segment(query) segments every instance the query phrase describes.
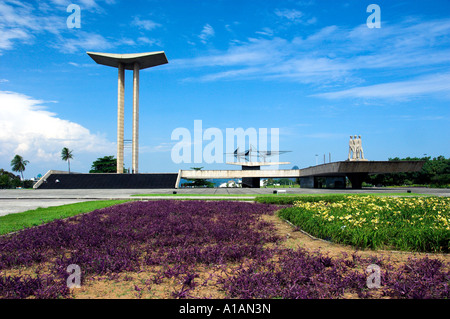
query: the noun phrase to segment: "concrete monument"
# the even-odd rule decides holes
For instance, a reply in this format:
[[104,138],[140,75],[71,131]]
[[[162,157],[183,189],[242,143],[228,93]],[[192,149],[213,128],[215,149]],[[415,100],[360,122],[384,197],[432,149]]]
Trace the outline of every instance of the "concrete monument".
[[96,63],[112,67],[118,68],[118,112],[117,135],[117,173],[123,173],[124,155],[124,102],[125,70],[133,70],[133,111],[132,144],[132,174],[138,174],[138,159],[139,149],[138,142],[139,134],[138,130],[139,124],[139,72],[140,70],[168,63],[164,51],[159,52],[153,52],[134,54],[118,54],[86,52]]
[[349,147],[348,160],[353,160],[355,157],[356,153],[355,146],[355,142],[352,138],[354,137],[350,136]]
[[349,146],[348,161],[366,161],[368,160],[364,158],[364,152],[363,152],[361,136],[354,135],[354,137],[350,136]]
[[356,150],[356,158],[359,159],[364,160],[364,154],[362,146],[361,136],[358,136]]

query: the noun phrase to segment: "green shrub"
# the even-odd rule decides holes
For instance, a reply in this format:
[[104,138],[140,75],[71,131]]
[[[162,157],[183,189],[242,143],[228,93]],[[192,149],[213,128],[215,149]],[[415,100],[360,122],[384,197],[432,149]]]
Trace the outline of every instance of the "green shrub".
[[347,196],[346,194],[335,194],[313,195],[300,195],[288,196],[280,194],[280,195],[257,196],[255,199],[256,202],[269,204],[288,205],[292,205],[296,202],[316,202],[320,201],[331,202],[335,202],[341,200]]
[[444,197],[388,197],[366,196],[346,196],[339,200],[325,201],[298,201],[291,207],[282,209],[279,213],[280,217],[287,220],[314,236],[343,244],[351,245],[358,248],[385,249],[392,249],[427,252],[441,252],[448,253],[450,249],[450,198]]

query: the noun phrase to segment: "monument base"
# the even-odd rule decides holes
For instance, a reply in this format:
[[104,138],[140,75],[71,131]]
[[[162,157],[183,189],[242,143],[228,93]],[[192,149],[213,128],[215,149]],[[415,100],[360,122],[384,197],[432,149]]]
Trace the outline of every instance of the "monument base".
[[62,173],[50,173],[34,188],[43,189],[169,189],[176,188],[178,173],[160,173],[138,174],[120,174],[106,173],[102,174]]

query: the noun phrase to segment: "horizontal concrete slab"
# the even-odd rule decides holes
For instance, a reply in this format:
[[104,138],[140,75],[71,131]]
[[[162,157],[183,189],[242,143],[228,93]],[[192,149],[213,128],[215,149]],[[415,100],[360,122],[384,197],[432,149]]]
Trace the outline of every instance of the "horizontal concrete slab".
[[424,161],[341,161],[337,162],[329,163],[301,169],[301,177],[314,176],[337,176],[358,173],[379,174],[420,171],[423,167]]
[[180,170],[180,178],[195,179],[225,179],[248,178],[252,177],[267,178],[294,178],[300,176],[300,170]]
[[370,173],[368,174],[385,173],[410,172],[420,171],[425,161],[343,161],[339,162],[334,162],[296,170],[180,170],[180,178],[199,179],[227,179],[259,177],[262,178],[292,178],[314,176],[344,176],[348,174],[361,173]]
[[90,52],[86,52],[96,63],[117,68],[119,63],[123,63],[126,70],[134,70],[134,63],[138,63],[140,69],[143,69],[169,63],[163,50],[157,52],[153,52],[133,54],[116,54],[110,53]]

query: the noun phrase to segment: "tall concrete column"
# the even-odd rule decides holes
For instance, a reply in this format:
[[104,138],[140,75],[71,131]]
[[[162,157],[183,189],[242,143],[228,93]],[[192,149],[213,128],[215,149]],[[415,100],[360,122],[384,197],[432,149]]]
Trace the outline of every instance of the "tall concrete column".
[[133,111],[132,144],[132,173],[137,175],[138,171],[138,166],[139,144],[139,72],[140,68],[139,63],[135,62],[133,72]]
[[123,173],[124,155],[124,106],[125,72],[124,63],[119,63],[118,66],[118,111],[117,134],[117,173]]
[[156,52],[152,52],[129,54],[122,54],[86,52],[95,62],[99,64],[118,68],[119,73],[118,80],[118,112],[117,135],[117,174],[123,173],[124,157],[124,102],[125,70],[134,70],[133,81],[133,105],[132,150],[132,173],[138,173],[139,137],[139,73],[141,69],[149,68],[168,63],[167,58],[163,50]]

